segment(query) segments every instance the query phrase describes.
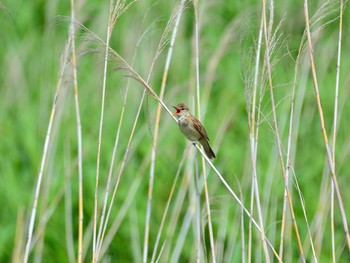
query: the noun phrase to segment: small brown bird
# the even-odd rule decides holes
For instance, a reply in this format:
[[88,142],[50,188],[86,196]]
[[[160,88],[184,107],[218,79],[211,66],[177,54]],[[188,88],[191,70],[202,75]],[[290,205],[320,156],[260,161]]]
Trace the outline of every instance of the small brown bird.
[[209,159],[212,159],[216,157],[215,154],[211,148],[209,143],[209,139],[205,129],[201,122],[191,114],[186,104],[180,103],[176,106],[172,106],[177,110],[174,114],[177,118],[179,127],[181,131],[185,136],[189,140],[195,143],[200,142],[204,149]]

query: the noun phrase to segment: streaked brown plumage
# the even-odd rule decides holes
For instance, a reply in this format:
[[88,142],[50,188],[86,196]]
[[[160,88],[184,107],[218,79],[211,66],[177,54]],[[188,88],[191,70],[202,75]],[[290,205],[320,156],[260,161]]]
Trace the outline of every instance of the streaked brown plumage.
[[192,115],[189,110],[186,104],[180,103],[176,106],[172,106],[177,110],[174,114],[177,118],[179,127],[181,131],[185,136],[189,140],[193,142],[200,142],[203,147],[205,151],[207,156],[211,159],[216,157],[209,143],[209,139],[206,131],[204,127],[199,120]]

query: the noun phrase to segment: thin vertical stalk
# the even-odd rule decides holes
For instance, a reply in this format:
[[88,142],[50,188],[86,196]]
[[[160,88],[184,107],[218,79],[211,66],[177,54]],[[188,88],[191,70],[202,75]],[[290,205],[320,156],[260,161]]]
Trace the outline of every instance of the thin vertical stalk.
[[[284,238],[286,221],[287,201],[288,195],[287,190],[289,187],[289,173],[291,165],[290,157],[291,143],[291,139],[293,127],[293,121],[294,105],[295,89],[295,85],[293,85],[292,94],[291,104],[290,115],[289,125],[288,140],[286,158],[286,168],[284,186],[284,194],[283,203],[282,216],[281,225],[280,238],[279,255],[282,259],[283,258]],[[295,71],[295,75],[296,77],[296,73]]]
[[92,245],[93,263],[97,262],[98,258],[96,255],[97,253],[97,249],[99,240],[97,240],[97,225],[98,203],[98,193],[99,181],[100,159],[102,139],[103,125],[104,116],[105,94],[107,79],[107,73],[109,52],[109,44],[113,26],[112,23],[112,14],[113,0],[110,0],[110,5],[108,23],[106,36],[105,55],[104,63],[103,80],[102,88],[101,107],[99,130],[97,150],[96,172],[95,179],[94,207],[93,224],[93,241]]
[[72,209],[72,196],[71,179],[69,175],[68,175],[66,176],[65,177],[65,186],[64,184],[65,192],[65,200],[64,198],[65,211],[64,215],[65,219],[65,235],[67,251],[67,256],[68,260],[67,261],[71,263],[76,263],[76,261],[74,253],[73,229],[73,225],[72,220],[73,222]]
[[[339,24],[338,47],[337,59],[336,72],[336,83],[335,90],[334,109],[333,126],[332,149],[332,156],[333,166],[335,170],[335,154],[336,140],[337,130],[338,108],[338,100],[339,88],[340,70],[341,56],[342,34],[343,7],[343,0],[340,0],[340,5]],[[334,183],[332,183],[331,188],[331,229],[332,251],[332,262],[335,263],[336,261],[335,247],[334,224]]]
[[74,0],[71,0],[71,25],[70,32],[72,40],[72,67],[73,73],[74,95],[75,104],[77,127],[78,151],[78,175],[79,173],[78,180],[79,180],[78,185],[79,191],[78,189],[79,195],[79,210],[78,215],[79,213],[78,234],[78,263],[82,263],[82,254],[83,232],[83,178],[82,155],[82,134],[80,114],[79,99],[78,87],[77,72],[76,58],[75,37],[75,28],[74,24],[75,18],[75,5]]
[[194,157],[195,165],[195,178],[196,198],[196,207],[197,217],[196,219],[197,233],[196,248],[197,252],[196,261],[197,263],[201,262],[201,207],[200,196],[199,181],[199,177],[198,160],[197,151],[195,151],[195,159]]
[[[252,175],[251,194],[250,211],[253,215],[254,203],[254,194],[258,186],[257,175],[256,163],[257,149],[257,143],[254,142],[258,140],[255,137],[255,129],[256,121],[255,123],[256,105],[256,98],[257,88],[259,76],[259,65],[261,49],[262,42],[263,22],[263,15],[262,13],[261,18],[257,48],[255,64],[255,69],[253,87],[253,99],[250,112],[251,113],[248,117],[249,130],[251,155],[252,163],[252,171],[253,169]],[[252,238],[252,220],[250,217],[249,223],[248,246],[248,257],[247,262],[251,262]],[[258,133],[258,125],[257,128],[257,135]]]
[[[243,263],[247,262],[244,260],[246,259],[245,254],[245,244],[244,223],[244,212],[242,208],[241,207],[240,214],[241,230],[241,262]],[[241,200],[243,200],[243,194],[241,190],[240,193]]]
[[[196,95],[198,115],[198,119],[200,120],[201,113],[200,110],[200,91],[199,68],[199,27],[198,4],[198,0],[194,0],[193,3],[194,7],[195,19],[195,55],[196,83]],[[212,259],[214,263],[216,262],[214,237],[212,225],[211,214],[209,194],[207,183],[206,174],[206,170],[204,158],[202,158],[202,164],[204,183],[204,188],[206,203],[208,222],[209,234],[211,250]]]

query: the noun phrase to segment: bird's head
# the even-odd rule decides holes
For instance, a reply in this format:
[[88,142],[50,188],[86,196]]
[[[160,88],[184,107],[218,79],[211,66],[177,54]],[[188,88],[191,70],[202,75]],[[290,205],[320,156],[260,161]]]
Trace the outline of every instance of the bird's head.
[[181,103],[177,104],[177,106],[173,106],[175,109],[176,110],[173,114],[173,115],[178,117],[185,113],[189,112],[189,110],[186,104],[184,103]]

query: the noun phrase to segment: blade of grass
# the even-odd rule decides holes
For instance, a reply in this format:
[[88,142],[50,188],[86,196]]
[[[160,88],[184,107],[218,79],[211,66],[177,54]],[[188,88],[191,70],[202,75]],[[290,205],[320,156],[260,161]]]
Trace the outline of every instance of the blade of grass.
[[72,63],[73,78],[74,92],[75,108],[76,112],[77,130],[78,150],[78,172],[79,176],[78,178],[79,182],[78,185],[79,191],[78,189],[79,195],[79,209],[78,213],[79,217],[78,230],[78,263],[82,263],[82,252],[83,230],[83,182],[82,151],[82,134],[79,101],[78,85],[77,74],[76,55],[75,40],[75,27],[74,23],[75,19],[75,4],[74,0],[71,0],[71,18],[70,33],[72,41],[71,49]]

